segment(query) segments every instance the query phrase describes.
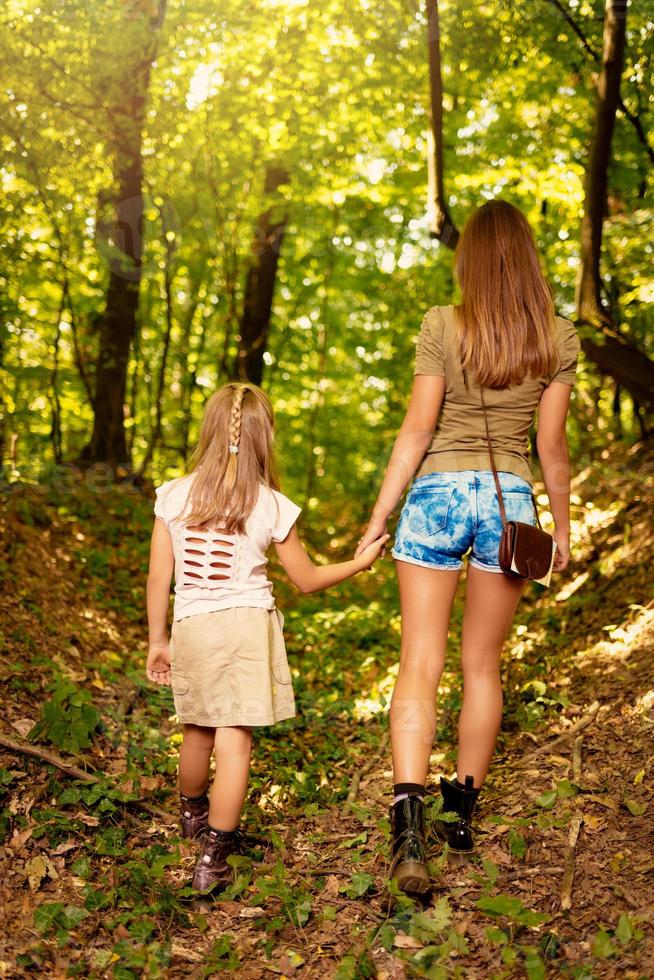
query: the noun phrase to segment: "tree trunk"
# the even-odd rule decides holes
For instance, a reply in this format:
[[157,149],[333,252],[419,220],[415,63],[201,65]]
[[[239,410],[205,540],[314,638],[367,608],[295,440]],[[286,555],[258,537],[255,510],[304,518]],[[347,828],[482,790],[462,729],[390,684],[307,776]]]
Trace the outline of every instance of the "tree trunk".
[[61,323],[66,304],[67,281],[65,269],[60,303],[56,315],[53,364],[50,377],[51,385],[50,401],[51,405],[51,430],[50,435],[53,448],[54,463],[60,464],[63,458],[62,445],[61,404],[59,392],[59,367],[61,332]]
[[142,142],[147,98],[152,64],[155,58],[158,35],[164,16],[166,0],[159,0],[157,7],[148,6],[153,15],[143,20],[143,56],[137,65],[128,64],[123,90],[130,95],[109,111],[113,129],[108,140],[113,160],[114,185],[110,199],[113,216],[108,228],[102,229],[110,269],[104,314],[99,319],[99,346],[94,397],[94,423],[91,439],[83,454],[83,459],[106,462],[116,470],[131,470],[131,463],[127,446],[124,419],[127,373],[131,345],[136,331],[142,264],[144,211]]
[[606,209],[608,174],[612,138],[619,99],[624,54],[627,8],[626,0],[606,0],[602,62],[597,84],[597,96],[591,148],[586,176],[584,211],[581,233],[581,259],[576,291],[577,318],[580,324],[595,328],[580,331],[583,351],[600,369],[628,391],[637,402],[649,410],[654,409],[654,363],[646,354],[630,344],[619,334],[610,311],[602,301],[602,285],[600,267],[603,225]]
[[[279,256],[288,215],[278,216],[278,209],[273,205],[260,215],[257,222],[257,229],[252,251],[252,259],[247,275],[244,298],[243,312],[240,323],[239,346],[234,372],[237,377],[260,385],[263,377],[264,355],[266,349]],[[264,191],[268,195],[288,182],[289,176],[285,170],[271,167],[267,170]]]
[[443,157],[443,106],[442,102],[443,90],[442,83],[438,0],[427,0],[426,5],[430,86],[430,101],[428,141],[428,219],[431,238],[436,238],[449,248],[454,249],[458,241],[459,233],[452,220],[445,199]]
[[163,402],[166,378],[167,365],[174,321],[173,302],[173,283],[174,279],[173,260],[173,244],[168,240],[165,219],[163,225],[165,252],[164,286],[165,304],[165,321],[166,325],[161,353],[155,399],[155,417],[147,448],[137,474],[139,478],[143,476],[153,456],[155,449],[161,440],[163,423]]
[[610,159],[612,138],[620,93],[620,84],[623,66],[627,9],[626,0],[606,0],[602,63],[597,83],[596,107],[589,161],[586,173],[584,211],[581,233],[581,260],[577,284],[576,302],[579,319],[598,326],[603,323],[614,326],[612,318],[602,302],[600,268],[603,222],[606,209],[608,167]]

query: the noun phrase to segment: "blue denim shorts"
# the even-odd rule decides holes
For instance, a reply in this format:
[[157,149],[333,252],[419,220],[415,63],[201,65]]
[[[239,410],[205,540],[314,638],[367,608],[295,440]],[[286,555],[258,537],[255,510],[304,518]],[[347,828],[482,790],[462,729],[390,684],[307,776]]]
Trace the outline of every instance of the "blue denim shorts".
[[[443,472],[427,474],[415,480],[406,498],[397,527],[392,554],[396,559],[427,567],[445,570],[459,570],[462,566],[462,557],[469,555],[469,564],[486,571],[501,572],[498,562],[498,553],[502,527],[497,494],[492,471],[467,470],[458,472]],[[526,480],[509,472],[499,471],[499,476],[507,519],[535,525],[536,519],[531,486]]]

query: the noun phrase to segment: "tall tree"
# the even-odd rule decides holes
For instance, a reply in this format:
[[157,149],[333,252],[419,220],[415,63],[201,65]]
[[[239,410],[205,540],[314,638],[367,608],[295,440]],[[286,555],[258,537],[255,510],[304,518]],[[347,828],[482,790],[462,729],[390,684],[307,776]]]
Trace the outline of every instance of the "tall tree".
[[[118,75],[110,80],[108,118],[111,126],[107,138],[107,149],[112,158],[114,182],[105,203],[110,215],[102,231],[109,264],[109,276],[104,312],[98,319],[99,346],[96,370],[93,432],[83,455],[86,460],[108,462],[111,466],[130,468],[124,424],[124,410],[130,347],[135,334],[142,269],[144,222],[143,177],[143,134],[150,77],[166,6],[166,0],[137,0],[124,7],[123,43]],[[108,64],[104,60],[99,67],[99,81],[106,84]]]
[[443,130],[443,90],[441,60],[441,39],[438,0],[427,0],[426,5],[428,44],[430,99],[428,142],[428,217],[430,234],[453,250],[456,246],[460,234],[449,213],[444,187]]
[[[238,377],[260,385],[263,378],[264,357],[270,324],[277,269],[284,232],[288,217],[284,207],[280,212],[280,205],[275,202],[259,215],[252,247],[252,253],[247,275],[239,334],[239,348],[234,372]],[[287,171],[280,167],[270,166],[265,173],[264,195],[273,195],[283,185],[288,183],[289,177]]]
[[618,334],[611,310],[602,299],[601,259],[603,227],[607,204],[608,170],[617,109],[620,102],[620,89],[624,58],[627,11],[627,0],[606,0],[602,59],[596,87],[596,102],[591,146],[586,171],[584,209],[581,230],[581,258],[576,289],[576,303],[579,320],[598,329],[591,334],[582,336],[582,345],[585,352],[599,367],[627,389],[638,403],[654,410],[654,363],[641,351],[627,342]]

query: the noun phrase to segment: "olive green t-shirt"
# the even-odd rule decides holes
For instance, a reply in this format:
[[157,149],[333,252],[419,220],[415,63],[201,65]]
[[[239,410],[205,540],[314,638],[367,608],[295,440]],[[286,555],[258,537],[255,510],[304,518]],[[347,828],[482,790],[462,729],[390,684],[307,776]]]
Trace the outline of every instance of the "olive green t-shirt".
[[[479,387],[467,372],[468,388],[465,384],[461,364],[459,339],[453,306],[435,306],[424,315],[417,345],[414,375],[445,376],[445,395],[432,441],[416,473],[417,477],[433,472],[491,469]],[[530,465],[528,432],[543,391],[553,380],[573,386],[580,347],[579,338],[571,321],[557,315],[555,333],[559,362],[558,368],[551,377],[526,377],[521,384],[502,389],[484,388],[484,398],[497,471],[508,471],[534,483]]]

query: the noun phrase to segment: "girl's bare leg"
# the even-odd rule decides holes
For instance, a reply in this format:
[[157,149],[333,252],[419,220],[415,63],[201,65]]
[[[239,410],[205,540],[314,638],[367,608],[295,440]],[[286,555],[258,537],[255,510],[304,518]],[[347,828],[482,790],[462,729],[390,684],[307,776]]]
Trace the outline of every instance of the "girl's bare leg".
[[474,776],[474,787],[481,787],[489,768],[501,722],[503,703],[500,669],[501,653],[525,584],[524,580],[512,579],[503,574],[484,571],[469,564],[467,574],[466,594],[462,632],[463,704],[459,720],[459,741],[457,765],[457,779],[463,783],[467,775]]
[[252,742],[252,727],[226,727],[215,729],[215,749],[216,773],[210,796],[209,824],[214,830],[231,831],[237,828],[240,821],[242,807],[247,793]]
[[179,790],[182,795],[190,797],[200,796],[207,788],[209,779],[210,761],[214,746],[215,728],[188,724],[183,725],[183,738],[179,754],[178,777]]
[[426,568],[396,559],[402,614],[402,632],[400,666],[391,704],[390,718],[394,779],[395,783],[413,783],[425,785],[435,729],[437,691],[443,668],[450,614],[460,572]]

